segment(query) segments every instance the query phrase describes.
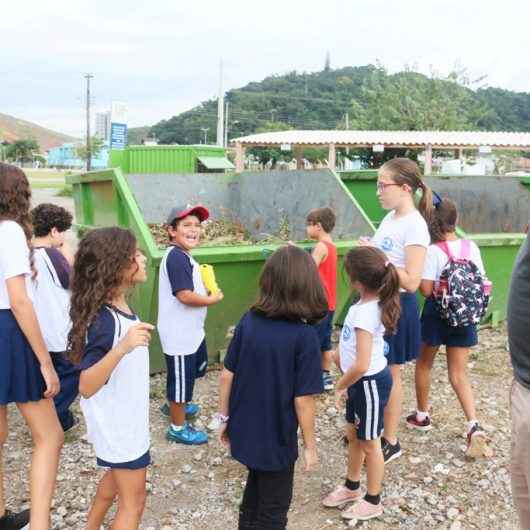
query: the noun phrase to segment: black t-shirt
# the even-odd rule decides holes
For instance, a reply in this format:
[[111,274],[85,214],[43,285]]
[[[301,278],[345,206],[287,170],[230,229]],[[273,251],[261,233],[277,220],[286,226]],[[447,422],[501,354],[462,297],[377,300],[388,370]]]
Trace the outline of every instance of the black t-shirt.
[[530,248],[529,233],[517,256],[512,275],[509,293],[507,313],[509,345],[515,380],[530,390]]
[[295,397],[314,394],[323,392],[322,368],[320,346],[316,330],[311,326],[304,323],[278,319],[271,319],[254,312],[247,312],[236,327],[234,336],[229,346],[224,364],[234,375],[230,398],[228,431],[232,455],[238,461],[252,469],[267,471],[278,471],[287,468],[298,459],[297,420],[294,401]]

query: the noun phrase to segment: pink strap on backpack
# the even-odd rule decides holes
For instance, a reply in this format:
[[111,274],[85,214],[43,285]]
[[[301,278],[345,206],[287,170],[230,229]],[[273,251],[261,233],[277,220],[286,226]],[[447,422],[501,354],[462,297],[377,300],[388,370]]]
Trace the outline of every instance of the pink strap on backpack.
[[436,243],[436,247],[437,246],[447,255],[450,260],[461,259],[469,260],[470,256],[470,241],[462,238],[461,243],[460,255],[459,258],[455,258],[452,253],[449,246],[446,241],[441,241]]

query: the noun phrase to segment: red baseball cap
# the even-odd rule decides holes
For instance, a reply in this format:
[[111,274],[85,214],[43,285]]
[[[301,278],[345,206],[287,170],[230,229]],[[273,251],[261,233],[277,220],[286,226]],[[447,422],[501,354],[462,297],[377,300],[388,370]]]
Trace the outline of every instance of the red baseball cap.
[[201,205],[187,205],[173,208],[170,212],[167,218],[167,224],[172,224],[175,220],[179,220],[184,218],[189,215],[196,215],[202,223],[209,218],[209,212],[207,208]]

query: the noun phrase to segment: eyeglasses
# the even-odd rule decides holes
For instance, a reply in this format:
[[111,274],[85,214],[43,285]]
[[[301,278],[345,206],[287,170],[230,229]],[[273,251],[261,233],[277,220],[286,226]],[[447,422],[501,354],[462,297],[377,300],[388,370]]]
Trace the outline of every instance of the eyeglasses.
[[396,186],[401,186],[400,184],[394,183],[386,183],[379,181],[376,183],[377,191],[383,192],[387,187]]

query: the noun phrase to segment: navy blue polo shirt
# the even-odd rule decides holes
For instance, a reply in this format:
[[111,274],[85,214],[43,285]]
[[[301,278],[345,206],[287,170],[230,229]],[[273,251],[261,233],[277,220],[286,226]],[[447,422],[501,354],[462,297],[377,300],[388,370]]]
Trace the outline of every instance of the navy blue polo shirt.
[[285,469],[295,462],[298,457],[297,420],[294,401],[295,397],[323,393],[323,387],[320,345],[315,328],[302,322],[268,318],[256,312],[248,312],[243,316],[236,329],[223,365],[234,374],[230,397],[228,431],[232,455],[235,459],[252,469],[267,471],[277,471]]

